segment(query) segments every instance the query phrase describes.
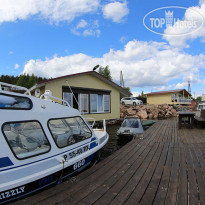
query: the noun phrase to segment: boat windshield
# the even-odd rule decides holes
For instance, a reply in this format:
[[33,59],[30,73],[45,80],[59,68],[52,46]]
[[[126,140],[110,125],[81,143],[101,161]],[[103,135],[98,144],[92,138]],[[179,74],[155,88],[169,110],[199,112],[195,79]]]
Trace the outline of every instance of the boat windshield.
[[89,138],[93,135],[83,120],[79,117],[72,117],[74,118],[69,118],[55,119],[49,120],[48,126],[58,147],[62,148],[76,143],[80,142]]
[[21,110],[30,110],[32,107],[32,103],[30,99],[26,97],[25,97],[10,95],[2,94],[1,92],[0,97],[0,109],[13,109],[18,110],[16,109]]
[[3,128],[3,132],[6,139],[11,149],[15,155],[18,159],[23,159],[45,153],[49,151],[50,149],[50,145],[41,126],[39,122],[35,121],[29,121],[27,122],[14,122],[4,124]]
[[139,125],[138,120],[134,119],[125,119],[122,124],[121,127],[137,128],[139,127]]

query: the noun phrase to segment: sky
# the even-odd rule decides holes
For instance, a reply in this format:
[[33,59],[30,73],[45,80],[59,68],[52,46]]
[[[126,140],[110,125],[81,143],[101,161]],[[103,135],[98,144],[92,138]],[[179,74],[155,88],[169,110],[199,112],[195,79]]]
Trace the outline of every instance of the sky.
[[[119,84],[120,80],[120,72],[122,70],[125,86],[130,87],[133,94],[137,95],[143,91],[144,93],[157,91],[179,89],[188,89],[188,80],[191,84],[191,92],[194,98],[205,93],[205,0],[156,0],[154,1],[148,0],[45,0],[0,0],[0,75],[12,75],[16,76],[24,73],[33,74],[43,77],[52,78],[75,73],[91,71],[96,64],[103,66],[109,65],[113,81]],[[172,24],[167,24],[168,21],[164,13],[173,15]]]

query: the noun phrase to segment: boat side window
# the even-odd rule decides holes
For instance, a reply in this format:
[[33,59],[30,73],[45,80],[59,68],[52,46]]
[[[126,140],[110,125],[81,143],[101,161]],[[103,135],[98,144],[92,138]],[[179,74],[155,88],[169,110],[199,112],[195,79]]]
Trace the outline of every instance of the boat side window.
[[5,123],[2,128],[3,133],[8,144],[15,156],[19,159],[24,159],[38,155],[45,153],[49,151],[50,151],[50,145],[40,124],[38,121],[30,121],[26,122],[13,122]]
[[29,110],[31,109],[33,105],[31,100],[29,98],[25,97],[12,95],[4,94],[1,93],[0,96],[0,109],[4,109],[21,110]]
[[71,118],[53,119],[49,120],[48,125],[49,128],[51,132],[55,142],[59,148],[61,148],[80,142],[89,138],[93,135],[83,120],[79,117],[73,117]]

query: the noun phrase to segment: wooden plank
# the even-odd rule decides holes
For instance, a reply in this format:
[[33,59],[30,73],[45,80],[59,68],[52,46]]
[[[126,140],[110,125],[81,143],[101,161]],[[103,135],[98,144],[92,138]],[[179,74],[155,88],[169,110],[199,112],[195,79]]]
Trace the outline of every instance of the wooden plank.
[[141,200],[140,199],[140,204],[144,205],[151,204],[152,204],[154,199],[160,182],[162,176],[165,160],[166,162],[166,158],[167,152],[169,148],[169,144],[167,143],[163,145],[165,146],[164,147],[159,160],[156,168],[153,175],[151,180]]
[[[128,199],[131,200],[128,204],[130,203],[134,203],[131,201],[134,200],[136,204],[137,203],[138,203],[140,199],[144,192],[144,189],[146,189],[145,183],[149,183],[150,178],[152,175],[153,170],[154,166],[153,166],[156,162],[160,154],[163,147],[163,143],[155,143],[155,144],[152,149],[148,156],[147,156],[143,162],[140,167],[129,180],[129,182],[126,178],[122,183],[126,185],[117,193],[115,198],[114,197],[110,204],[118,204],[126,202]],[[136,188],[138,188],[138,189],[135,193]],[[136,193],[137,191],[137,196],[135,195]],[[126,180],[127,180],[127,184],[126,181]]]
[[169,150],[169,144],[170,136],[173,136],[174,130],[175,129],[174,124],[175,123],[169,122],[170,126],[166,128],[166,133],[164,139],[165,143],[163,151],[161,155],[155,171],[150,183],[145,192],[142,199],[141,198],[140,204],[152,204],[154,200],[158,190],[163,174],[165,164],[167,159],[167,155]]
[[179,180],[178,197],[177,204],[181,205],[186,204],[184,205],[188,204],[188,189],[187,174],[187,170],[184,149],[184,144],[180,143],[180,159],[179,176]]
[[199,195],[198,196],[200,200],[200,204],[205,204],[205,180],[203,174],[203,170],[202,172],[201,167],[195,152],[196,147],[195,149],[194,145],[190,145],[189,147],[189,151],[192,157],[193,166],[196,177],[197,184],[198,188]]
[[198,191],[197,183],[194,169],[193,164],[191,153],[190,153],[188,148],[189,144],[188,143],[185,147],[185,153],[187,165],[188,177],[188,204],[198,204],[199,200]]
[[[201,170],[204,178],[205,178],[205,154],[204,156],[200,149],[200,146],[197,144],[198,145],[194,145],[195,147],[194,151],[196,155],[198,161],[200,165]],[[205,145],[201,148],[204,150],[205,149]]]
[[169,143],[169,148],[167,153],[166,160],[164,167],[163,173],[158,190],[156,194],[155,198],[153,202],[153,205],[159,205],[164,204],[167,193],[171,172],[172,163],[173,159],[173,145],[170,145]]
[[178,144],[174,144],[174,150],[172,166],[170,179],[169,184],[167,195],[165,201],[166,204],[170,204],[171,205],[176,204],[177,198],[178,186],[179,170],[179,156],[180,158],[179,152],[179,148]]

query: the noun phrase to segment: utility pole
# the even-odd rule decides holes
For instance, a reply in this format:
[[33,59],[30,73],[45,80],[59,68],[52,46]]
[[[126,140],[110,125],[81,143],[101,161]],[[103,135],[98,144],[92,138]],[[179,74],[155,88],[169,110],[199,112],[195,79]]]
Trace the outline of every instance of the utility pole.
[[191,95],[191,89],[190,80],[188,80],[188,91]]
[[120,71],[120,86],[123,87],[124,87],[124,83],[122,71]]

